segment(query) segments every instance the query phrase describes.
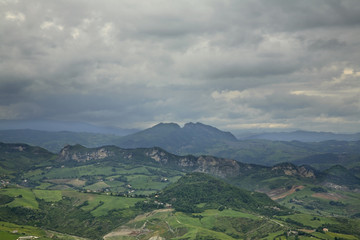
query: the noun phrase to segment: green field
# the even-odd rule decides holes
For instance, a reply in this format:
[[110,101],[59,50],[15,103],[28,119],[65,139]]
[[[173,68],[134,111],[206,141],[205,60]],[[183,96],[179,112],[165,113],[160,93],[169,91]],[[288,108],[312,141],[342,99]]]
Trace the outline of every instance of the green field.
[[42,199],[48,202],[54,202],[58,201],[62,199],[62,192],[58,190],[40,190],[35,189],[33,192],[37,198]]
[[[63,190],[70,189],[80,190],[78,189],[88,190],[94,192],[107,192],[131,194],[132,195],[136,194],[147,195],[155,192],[163,188],[169,184],[178,180],[183,173],[172,170],[163,170],[158,168],[152,167],[124,165],[120,163],[115,166],[107,166],[105,162],[102,164],[90,164],[82,166],[72,167],[63,166],[61,167],[45,167],[47,168],[33,170],[25,173],[24,178],[26,178],[37,185],[36,188],[41,189]],[[165,175],[166,177],[166,181],[163,180]]]
[[[360,219],[347,220],[326,216],[321,216],[312,214],[300,213],[284,216],[271,217],[253,213],[239,211],[227,208],[222,210],[214,209],[208,209],[199,213],[190,213],[176,212],[170,209],[158,210],[152,213],[147,213],[132,220],[136,215],[144,212],[134,209],[135,203],[146,200],[142,198],[111,196],[110,192],[101,194],[87,193],[70,190],[55,190],[12,188],[0,189],[0,194],[14,197],[13,201],[7,204],[10,208],[20,206],[31,209],[51,211],[48,214],[56,219],[65,212],[70,212],[71,220],[63,219],[65,225],[58,229],[69,234],[77,232],[71,229],[72,224],[78,230],[84,220],[93,217],[95,221],[102,221],[102,224],[109,224],[105,221],[112,221],[116,219],[115,225],[106,232],[110,232],[114,227],[122,225],[136,230],[145,232],[135,237],[131,236],[112,237],[107,240],[126,239],[148,239],[153,236],[161,236],[167,239],[243,239],[249,238],[260,239],[296,239],[292,236],[287,238],[285,233],[291,229],[298,231],[312,231],[326,226],[331,230],[325,233],[321,232],[312,232],[297,236],[298,239],[310,239],[314,237],[332,240],[336,238],[347,239],[356,239],[359,234]],[[42,237],[39,239],[49,239],[49,231],[33,227],[28,227],[24,224],[12,224],[0,221],[0,239],[16,239],[20,236],[32,234],[31,235]],[[149,187],[164,182],[157,182],[158,178],[145,175],[126,176],[129,183],[133,183],[134,189],[147,180]],[[307,186],[302,190],[294,193],[286,198],[313,199],[311,186]],[[56,233],[57,239],[76,239],[78,238],[64,234]],[[353,201],[357,197],[357,193],[347,193],[347,201]],[[94,184],[104,183],[123,184],[119,182],[109,181],[99,182]],[[206,203],[200,203],[197,207],[204,207]],[[89,235],[81,230],[77,234]],[[173,182],[178,176],[168,178]],[[142,230],[145,225],[147,230]],[[56,208],[51,207],[55,204]]]
[[93,195],[95,196],[90,196],[88,201],[88,205],[82,207],[81,209],[82,209],[86,211],[90,211],[92,215],[97,217],[106,215],[110,211],[118,209],[125,209],[134,206],[136,202],[144,200],[140,198],[134,198],[118,197],[102,195]]
[[360,193],[342,191],[326,188],[322,188],[327,192],[322,192],[318,193],[311,190],[311,189],[317,186],[313,185],[305,185],[305,188],[295,192],[292,194],[281,199],[277,200],[280,204],[289,208],[305,213],[310,214],[314,214],[326,216],[341,216],[348,217],[360,212]]
[[[206,210],[206,211],[199,214],[187,214],[180,212],[175,212],[171,209],[167,210],[159,210],[140,218],[136,221],[132,221],[128,224],[126,226],[132,229],[140,229],[145,225],[152,232],[144,235],[138,235],[136,239],[148,239],[152,236],[159,235],[168,239],[234,239],[250,237],[258,238],[262,235],[265,235],[265,231],[277,231],[280,227],[268,220],[259,216],[228,209],[221,211],[213,209]],[[108,239],[132,239],[132,236],[113,237]],[[249,229],[255,231],[249,234],[245,233]]]
[[30,226],[13,224],[13,223],[4,222],[0,221],[0,239],[3,240],[15,240],[19,238],[19,237],[30,236],[36,236],[38,240],[48,240],[52,239],[67,240],[85,240],[85,238],[74,236],[69,235],[39,228]]
[[8,203],[7,206],[12,207],[20,207],[18,206],[29,208],[37,209],[38,207],[38,203],[36,200],[35,195],[31,189],[19,188],[7,188],[3,189],[0,189],[0,194],[2,194],[10,196],[15,198],[12,202]]

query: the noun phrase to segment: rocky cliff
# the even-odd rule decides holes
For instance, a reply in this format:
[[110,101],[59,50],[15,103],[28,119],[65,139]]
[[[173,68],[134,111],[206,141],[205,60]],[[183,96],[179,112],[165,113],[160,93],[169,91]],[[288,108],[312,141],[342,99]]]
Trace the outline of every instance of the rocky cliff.
[[116,156],[114,152],[109,150],[105,147],[92,149],[88,148],[86,148],[80,145],[76,145],[72,146],[71,145],[67,145],[60,151],[58,159],[60,161],[69,161],[84,162],[104,159],[112,156]]
[[80,145],[76,145],[72,146],[68,145],[61,150],[58,159],[61,162],[83,162],[83,163],[91,161],[115,161],[130,164],[137,164],[157,166],[179,170],[187,172],[201,172],[224,178],[229,178],[251,174],[256,172],[260,167],[263,171],[270,172],[274,175],[282,175],[295,176],[305,178],[315,178],[315,173],[313,169],[305,166],[298,166],[288,163],[278,164],[271,168],[257,165],[241,163],[234,160],[209,156],[195,156],[191,155],[185,156],[180,156],[172,154],[158,147],[149,148],[125,149],[113,146],[106,146],[98,148],[86,148]]
[[289,163],[280,163],[282,164],[278,164],[272,167],[271,170],[275,172],[281,172],[289,176],[297,176],[305,178],[316,178],[316,173],[314,169],[308,166],[297,166],[293,164]]
[[185,171],[190,172],[194,171],[207,173],[224,178],[236,176],[239,174],[240,164],[234,160],[219,158],[211,156],[202,156],[196,157],[191,155],[185,156],[179,156],[169,153],[162,149],[156,147],[152,148],[132,149],[123,149],[111,146],[107,146],[99,148],[86,148],[80,145],[76,145],[72,146],[68,145],[61,150],[58,157],[58,161],[63,162],[73,162],[106,161],[110,159],[114,161],[125,162],[132,162],[155,165],[160,165],[166,167],[174,168]]

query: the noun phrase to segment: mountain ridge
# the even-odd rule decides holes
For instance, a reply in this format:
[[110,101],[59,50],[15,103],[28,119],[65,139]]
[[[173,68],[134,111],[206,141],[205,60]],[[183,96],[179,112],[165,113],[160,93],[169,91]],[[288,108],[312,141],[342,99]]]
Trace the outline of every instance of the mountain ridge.
[[289,141],[312,142],[317,142],[333,140],[342,141],[360,141],[360,133],[344,133],[322,132],[311,131],[299,130],[295,130],[297,131],[285,132],[262,133],[253,134],[249,134],[249,136],[237,138],[241,140],[250,139],[261,139],[275,141]]
[[200,123],[193,123],[189,122],[182,127],[175,123],[160,123],[152,127],[130,135],[122,137],[111,135],[84,133],[62,132],[49,132],[30,130],[12,130],[0,131],[0,141],[7,142],[23,142],[32,145],[43,147],[53,152],[58,153],[66,144],[80,144],[86,147],[92,148],[107,145],[115,145],[124,148],[139,148],[160,147],[169,152],[179,155],[185,155],[190,154],[198,156],[203,155],[208,155],[237,160],[243,162],[266,165],[270,166],[282,162],[293,162],[298,165],[305,164],[314,166],[318,169],[324,170],[340,161],[343,166],[352,167],[359,164],[357,160],[360,156],[360,141],[338,141],[334,140],[321,142],[275,141],[256,139],[238,140],[232,133],[223,131],[211,126]]
[[211,126],[200,123],[194,123],[190,122],[181,127],[175,123],[160,123],[152,127],[136,133],[119,138],[114,144],[118,146],[127,148],[142,147],[151,147],[158,146],[174,153],[182,153],[185,151],[188,153],[193,153],[201,151],[205,147],[209,147],[220,143],[235,142],[237,141],[236,137],[229,132],[225,132]]

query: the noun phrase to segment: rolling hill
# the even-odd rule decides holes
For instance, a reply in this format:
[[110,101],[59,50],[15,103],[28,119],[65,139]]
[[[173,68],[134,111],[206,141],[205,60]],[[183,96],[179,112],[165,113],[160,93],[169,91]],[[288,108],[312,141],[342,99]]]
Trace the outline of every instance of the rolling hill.
[[[44,149],[23,144],[2,144],[0,149],[1,163],[5,163],[6,169],[0,176],[0,237],[9,236],[13,239],[28,233],[48,239],[52,236],[62,239],[60,233],[80,236],[92,239],[100,239],[104,236],[108,239],[149,239],[153,237],[195,239],[233,239],[250,238],[261,239],[286,238],[287,234],[295,234],[301,239],[316,237],[324,239],[344,238],[355,239],[359,237],[360,181],[356,174],[357,168],[348,169],[341,166],[335,166],[321,172],[308,166],[297,166],[291,163],[282,163],[271,166],[242,163],[234,160],[205,155],[196,156],[192,155],[179,156],[168,152],[158,147],[127,149],[111,146],[88,148],[81,145],[67,145],[56,155]],[[77,239],[65,234],[63,239]],[[323,233],[322,228],[328,228],[330,233]],[[28,158],[29,161],[16,161]],[[54,236],[48,231],[55,231]]]
[[267,215],[275,215],[288,214],[291,212],[270,199],[268,196],[262,193],[252,192],[236,187],[218,179],[203,173],[191,173],[182,177],[175,183],[171,184],[161,191],[158,196],[158,199],[163,202],[169,203],[178,211],[194,213],[197,212],[201,212],[207,209],[220,208],[230,208],[250,212],[261,213]]

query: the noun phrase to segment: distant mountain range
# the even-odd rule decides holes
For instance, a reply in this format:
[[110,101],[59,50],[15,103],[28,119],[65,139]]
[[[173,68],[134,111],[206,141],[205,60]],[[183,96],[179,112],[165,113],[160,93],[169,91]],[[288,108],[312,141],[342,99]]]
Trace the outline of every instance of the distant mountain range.
[[128,129],[122,128],[108,127],[98,126],[82,122],[57,121],[51,120],[0,120],[0,130],[17,130],[21,129],[34,130],[54,132],[60,132],[64,131],[66,132],[87,133],[108,134],[120,136],[124,136],[139,131],[138,129]]
[[[243,162],[267,165],[271,165],[283,162],[293,162],[300,165],[305,164],[311,165],[319,169],[324,169],[340,163],[346,167],[354,167],[360,158],[360,140],[356,141],[358,134],[339,134],[325,133],[305,132],[299,131],[291,133],[278,133],[249,136],[245,139],[237,139],[232,133],[222,131],[214,127],[200,123],[188,123],[181,127],[175,123],[160,123],[148,129],[144,130],[125,136],[119,136],[106,134],[92,133],[68,132],[69,131],[56,132],[32,130],[4,130],[0,131],[0,142],[13,143],[26,143],[31,145],[43,147],[52,152],[58,152],[66,145],[71,145],[80,144],[86,147],[97,147],[107,145],[114,145],[123,148],[139,148],[160,147],[169,152],[180,155],[192,154],[197,156],[204,155],[209,155],[237,160]],[[340,139],[346,137],[355,141],[339,141]],[[285,139],[289,140],[294,139],[303,139],[303,141],[285,141]],[[272,138],[272,140],[258,139],[263,137]],[[275,140],[283,136],[283,141]],[[337,140],[328,140],[331,138],[337,138]],[[304,141],[307,140],[314,139],[311,142]],[[317,141],[323,139],[327,141]]]
[[[117,164],[125,164],[127,169],[131,169],[141,166],[163,169],[161,171],[174,170],[185,173],[188,172],[201,172],[210,174],[228,180],[234,184],[248,189],[267,190],[275,183],[268,180],[278,177],[276,186],[295,184],[298,182],[319,183],[329,182],[346,186],[351,186],[360,187],[360,180],[357,176],[358,172],[358,168],[353,168],[349,170],[342,166],[336,165],[324,171],[319,171],[305,165],[301,166],[297,166],[291,163],[282,163],[271,166],[265,166],[254,164],[244,163],[229,159],[210,156],[192,156],[194,155],[181,156],[170,153],[158,147],[147,148],[125,149],[114,146],[106,146],[95,148],[89,148],[79,145],[67,145],[57,154],[53,154],[42,148],[25,144],[10,144],[0,143],[0,172],[7,173],[13,173],[43,168],[49,170],[48,166],[59,168],[66,166],[70,168],[80,169],[79,166],[92,165],[96,164],[99,167],[117,166]],[[154,174],[158,172],[153,170]]]
[[120,138],[113,143],[118,146],[127,148],[144,147],[151,147],[158,146],[174,153],[198,153],[203,151],[210,146],[221,144],[229,144],[237,141],[236,137],[229,132],[225,132],[211,126],[200,123],[187,123],[181,128],[178,124],[172,123],[160,123],[148,129],[126,136]]
[[95,147],[105,145],[111,145],[119,136],[104,134],[93,133],[75,132],[62,131],[58,132],[45,131],[25,129],[20,129],[18,130],[4,130],[0,131],[0,142],[11,143],[24,143],[45,148],[50,151],[55,152],[59,152],[65,145],[72,144],[81,144],[88,147]]
[[317,142],[333,140],[342,141],[360,141],[360,133],[350,134],[339,134],[328,132],[320,132],[304,131],[300,131],[286,132],[263,133],[255,134],[249,134],[245,137],[238,137],[243,140],[248,139],[261,139],[275,141],[291,141],[312,142]]

